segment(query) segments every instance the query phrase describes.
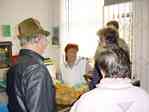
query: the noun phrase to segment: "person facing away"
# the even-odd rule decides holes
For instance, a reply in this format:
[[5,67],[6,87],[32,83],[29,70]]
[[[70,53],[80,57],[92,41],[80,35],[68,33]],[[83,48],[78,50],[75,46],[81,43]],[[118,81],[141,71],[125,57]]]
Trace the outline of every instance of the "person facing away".
[[90,89],[94,89],[96,86],[96,84],[98,84],[102,78],[102,77],[99,67],[96,66],[97,62],[96,64],[98,57],[99,59],[99,55],[106,50],[107,50],[107,48],[114,46],[118,46],[117,38],[119,38],[118,35],[119,37],[117,30],[114,29],[110,27],[106,27],[106,28],[99,29],[97,32],[97,34],[99,38],[100,41],[95,54],[94,58],[95,64],[94,63],[94,68],[93,72],[94,71],[92,75],[92,78],[89,85]]
[[[129,48],[127,43],[126,43],[124,39],[123,41],[123,39],[119,37],[118,39],[118,43],[119,47],[120,47],[128,53],[129,56],[130,52],[129,54]],[[118,21],[114,20],[112,20],[108,22],[107,21],[106,26],[109,27],[113,28],[119,32],[119,25]]]
[[77,56],[77,53],[79,49],[78,45],[73,43],[68,43],[65,47],[65,56],[60,63],[59,68],[57,70],[57,77],[60,77],[57,79],[63,80],[61,81],[65,84],[67,84],[71,86],[78,86],[82,84],[86,83],[86,82],[83,76],[85,74],[92,70],[92,68],[89,63],[87,59],[86,58]]
[[[120,47],[128,53],[129,56],[129,48],[127,44],[124,40],[119,37],[119,25],[118,21],[114,20],[110,20],[112,21],[108,21],[106,24],[107,27],[115,29],[118,33],[117,39],[117,43],[119,47]],[[100,51],[101,53],[103,49],[104,49],[102,45],[100,44],[98,44],[95,54],[94,58],[96,59],[96,56],[97,58],[99,53],[100,55]],[[98,33],[100,32],[98,30],[97,35],[100,36]],[[101,41],[101,43],[102,43],[102,42]]]
[[103,78],[96,88],[82,95],[80,99],[77,101],[75,103],[72,107],[70,111],[71,112],[149,112],[149,94],[142,89],[131,84],[131,80],[129,78],[130,73],[131,75],[130,66],[129,57],[123,49],[114,47],[116,48],[110,48],[99,55],[100,56],[97,60],[97,66],[100,68]]
[[12,66],[10,68],[7,74],[7,86],[8,102],[8,106],[9,112],[55,112],[55,91],[53,83],[49,73],[46,67],[43,62],[44,58],[41,56],[47,46],[47,37],[49,34],[49,32],[44,30],[41,26],[39,21],[33,18],[28,18],[18,24],[18,36],[17,36],[20,41],[20,46],[21,44],[22,48],[19,53],[19,56],[16,63]]

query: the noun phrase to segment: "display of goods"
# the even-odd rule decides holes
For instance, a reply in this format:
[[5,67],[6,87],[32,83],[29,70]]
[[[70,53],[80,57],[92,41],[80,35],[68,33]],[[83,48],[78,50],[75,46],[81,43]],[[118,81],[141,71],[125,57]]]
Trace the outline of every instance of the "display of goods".
[[88,90],[88,86],[84,84],[81,85],[76,87],[72,87],[68,85],[64,84],[56,83],[55,88],[56,86],[56,100],[57,104],[66,105],[70,105],[74,103],[77,99],[79,99],[80,96]]

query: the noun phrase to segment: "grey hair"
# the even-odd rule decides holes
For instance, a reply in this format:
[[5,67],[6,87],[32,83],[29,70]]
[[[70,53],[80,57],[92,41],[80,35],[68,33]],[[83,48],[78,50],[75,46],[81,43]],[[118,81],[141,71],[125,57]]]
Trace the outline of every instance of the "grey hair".
[[37,35],[32,35],[34,36],[25,37],[21,37],[19,38],[20,42],[20,46],[23,46],[27,44],[28,43],[35,43],[35,39],[39,36]]
[[100,54],[100,55],[97,60],[97,64],[99,68],[105,72],[105,77],[116,78],[127,78],[125,77],[130,78],[131,76],[131,70],[129,57],[125,51],[123,49],[119,48],[115,48],[113,49],[108,49]]

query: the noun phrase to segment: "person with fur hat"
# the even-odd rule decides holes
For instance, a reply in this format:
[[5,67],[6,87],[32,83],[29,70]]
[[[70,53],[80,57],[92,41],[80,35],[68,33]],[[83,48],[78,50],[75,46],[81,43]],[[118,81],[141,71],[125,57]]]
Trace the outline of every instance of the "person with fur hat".
[[[125,42],[125,40],[119,37],[118,38],[118,43],[119,47],[120,47],[128,53],[130,57],[130,53],[128,52],[130,52],[128,44]],[[119,33],[119,22],[115,20],[110,20],[112,21],[108,21],[106,24],[106,26],[114,29],[118,31]]]
[[[129,49],[127,44],[124,40],[119,37],[119,31],[118,33],[119,28],[119,24],[116,20],[112,20],[106,23],[106,28],[105,28],[98,30],[97,34],[99,38],[100,41],[96,49],[95,56],[94,54],[95,66],[95,72],[93,74],[92,79],[90,85],[90,89],[91,89],[95,88],[97,83],[99,83],[102,77],[102,76],[99,69],[96,66],[96,60],[99,56],[101,52],[105,51],[108,48],[106,47],[110,47],[112,45],[116,45],[123,49],[128,55],[129,57]],[[113,40],[114,38],[114,42]]]
[[93,89],[97,86],[95,85],[101,82],[99,81],[103,78],[102,77],[100,70],[97,66],[97,62],[96,64],[98,57],[99,59],[99,55],[103,52],[107,50],[107,48],[115,46],[118,46],[118,43],[117,38],[119,38],[118,35],[119,37],[117,30],[114,29],[110,27],[106,27],[106,28],[99,29],[97,32],[97,34],[99,37],[100,41],[98,46],[96,50],[96,52],[94,58],[95,63],[94,65],[94,69],[92,75],[91,80],[89,84],[90,89]]
[[18,24],[18,36],[17,36],[20,41],[20,44],[22,48],[19,53],[19,56],[17,60],[16,64],[12,65],[9,70],[7,74],[7,84],[8,104],[8,108],[9,112],[54,112],[56,111],[55,104],[55,91],[53,83],[49,73],[46,67],[43,62],[44,58],[43,59],[42,54],[46,48],[48,44],[47,41],[47,37],[49,34],[49,32],[45,30],[41,27],[40,22],[36,19],[32,18],[28,18]]

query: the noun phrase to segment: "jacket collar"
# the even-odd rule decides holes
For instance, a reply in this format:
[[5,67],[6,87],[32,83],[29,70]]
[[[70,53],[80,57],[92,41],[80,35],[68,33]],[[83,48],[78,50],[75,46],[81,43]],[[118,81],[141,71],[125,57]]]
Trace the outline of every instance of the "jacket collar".
[[127,78],[103,78],[100,83],[100,84],[97,85],[97,89],[98,87],[101,88],[114,89],[122,89],[132,87],[131,80]]
[[19,56],[27,55],[33,57],[33,58],[38,60],[38,61],[42,63],[44,61],[44,57],[34,51],[27,49],[21,49],[19,54],[21,55]]

